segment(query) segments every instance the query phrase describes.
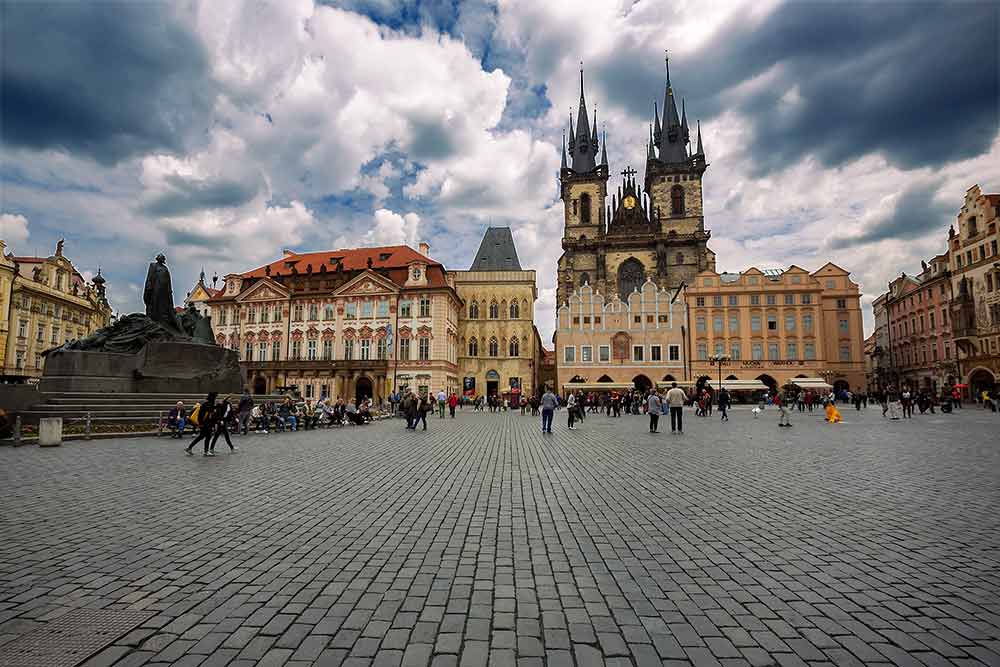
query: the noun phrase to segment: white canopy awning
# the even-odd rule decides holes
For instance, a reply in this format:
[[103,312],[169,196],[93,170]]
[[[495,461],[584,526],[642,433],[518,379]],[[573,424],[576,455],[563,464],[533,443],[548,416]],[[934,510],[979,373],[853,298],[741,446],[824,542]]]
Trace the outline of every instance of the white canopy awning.
[[630,390],[634,389],[634,383],[628,383],[605,382],[591,383],[586,383],[576,382],[574,383],[564,383],[562,386],[564,390],[597,391],[617,391]]
[[821,389],[828,390],[832,388],[832,386],[820,378],[793,378],[788,382],[802,389]]
[[[730,391],[738,390],[743,391],[767,390],[770,388],[759,380],[733,380],[723,379],[722,386]],[[708,380],[705,384],[709,387],[715,389],[718,381]]]

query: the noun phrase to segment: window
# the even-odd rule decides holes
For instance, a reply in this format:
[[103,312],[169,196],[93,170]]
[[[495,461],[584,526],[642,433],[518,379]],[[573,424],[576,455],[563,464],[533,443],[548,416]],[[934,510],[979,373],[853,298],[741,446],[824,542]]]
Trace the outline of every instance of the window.
[[697,346],[697,355],[699,360],[703,361],[707,361],[708,354],[707,353],[707,345],[704,343],[699,343]]
[[221,308],[219,312],[219,324],[223,326],[227,325],[228,313],[228,308]]
[[735,314],[731,314],[729,317],[729,332],[732,336],[738,334],[739,330],[739,317]]
[[324,320],[330,321],[335,319],[334,308],[333,304],[326,304],[324,308]]
[[800,303],[803,305],[809,305],[812,303],[811,296],[810,294],[805,294],[801,295]]
[[951,357],[951,350],[950,346],[946,344],[944,347],[944,355],[945,359],[950,359]]
[[308,310],[308,317],[309,321],[317,321],[319,318],[319,309],[317,304],[310,304]]
[[713,334],[722,336],[724,330],[723,317],[722,315],[714,315],[713,318]]
[[793,342],[786,343],[786,359],[797,360],[798,356],[797,343]]
[[767,314],[767,328],[769,332],[773,331],[777,331],[777,316],[774,314]]
[[768,343],[768,360],[779,360],[779,347],[777,343]]
[[794,332],[796,329],[796,317],[794,313],[785,313],[785,332]]
[[761,343],[752,343],[752,360],[763,360],[763,347]]
[[379,299],[377,307],[377,316],[381,318],[388,317],[389,313],[389,301],[386,299]]
[[794,305],[794,295],[792,294],[786,294],[784,297],[784,304],[787,305]]
[[714,352],[715,356],[721,356],[725,354],[724,346],[724,342],[716,342],[714,345]]
[[374,313],[374,305],[372,301],[367,299],[362,302],[362,307],[361,314],[362,318],[372,318]]
[[668,361],[679,361],[680,357],[680,345],[673,344],[668,346]]
[[928,313],[929,319],[929,326],[931,330],[935,330],[935,313],[932,311]]
[[265,341],[258,343],[258,361],[266,361],[268,356],[268,343]]
[[589,194],[583,193],[580,199],[580,218],[581,224],[589,224],[591,221],[591,199]]
[[274,312],[274,317],[273,322],[281,322],[283,317],[282,306],[276,305]]
[[429,360],[430,356],[430,344],[429,339],[425,337],[426,338],[420,338],[418,342],[418,350],[419,360],[424,361]]
[[55,344],[58,343],[59,330],[57,326],[53,326],[51,333],[51,343]]
[[849,333],[849,320],[846,318],[839,318],[839,329],[840,333],[844,334]]
[[323,341],[322,359],[326,360],[330,360],[333,356],[333,340],[327,339]]
[[293,321],[301,321],[303,316],[303,308],[301,304],[295,304],[293,307],[293,318],[292,316]]
[[262,307],[261,311],[261,315],[260,319],[261,323],[268,323],[270,320],[271,307],[269,305]]
[[635,324],[641,324],[642,322],[642,316],[640,315],[634,315],[633,319]]
[[837,299],[836,302],[836,307],[839,309],[845,309],[847,308],[846,299]]
[[605,363],[610,361],[610,345],[599,345],[599,361]]
[[313,361],[317,359],[317,342],[314,340],[308,340],[307,343],[307,360]]
[[991,273],[986,273],[986,280],[987,292],[993,292],[993,277]]
[[356,302],[348,301],[345,306],[345,319],[357,319],[357,306]]
[[633,345],[632,351],[632,355],[633,361],[638,362],[644,361],[644,347],[641,345]]
[[684,189],[681,185],[676,185],[671,188],[671,210],[673,215],[683,215],[685,211]]
[[741,346],[739,342],[732,342],[730,346],[730,355],[733,361],[737,361],[741,360]]
[[760,305],[760,296],[758,295],[751,295],[750,297],[750,301],[751,305]]
[[704,316],[698,316],[696,319],[696,331],[699,333],[706,333],[706,320]]
[[365,338],[360,340],[360,360],[370,360],[371,350],[371,342],[369,338]]
[[804,358],[807,360],[815,360],[815,344],[806,342],[804,345]]
[[738,304],[738,296],[734,295],[730,295],[728,298],[728,305],[731,306],[737,306]]
[[36,338],[38,342],[42,342],[44,339],[45,327],[40,323],[37,327],[37,334]]
[[499,319],[499,305],[495,302],[491,302],[488,309],[489,319]]
[[836,287],[836,281],[832,279],[828,279],[825,283],[826,289],[835,289]]
[[813,318],[812,314],[803,314],[802,319],[803,328],[804,332],[809,333],[812,331],[813,325]]
[[845,362],[849,362],[851,359],[850,346],[851,345],[847,344],[840,345],[839,355],[840,361]]
[[16,351],[16,357],[15,368],[18,370],[22,370],[24,367],[24,352],[20,350]]
[[564,362],[569,363],[575,363],[575,355],[576,349],[572,346],[564,347]]
[[248,342],[245,345],[244,360],[251,361],[252,359],[253,348],[252,343]]
[[[401,338],[399,341],[399,359],[405,361],[409,361],[411,357],[410,351],[411,343],[411,339],[407,338]],[[473,343],[470,343],[470,356],[477,356],[477,353],[471,353]]]
[[28,320],[20,320],[18,332],[18,338],[26,338],[28,325]]
[[581,346],[580,350],[581,352],[581,362],[588,363],[592,362],[592,346]]
[[705,298],[703,297],[697,297],[696,300],[696,306],[702,307],[705,306]]
[[661,345],[650,345],[650,361],[658,362],[662,361],[662,349]]
[[344,360],[353,360],[354,356],[354,339],[347,339],[344,343]]
[[494,337],[490,339],[488,346],[488,352],[490,357],[497,357],[499,353],[499,344],[497,339]]
[[770,306],[772,305],[776,305],[776,295],[774,295],[768,294],[770,295],[766,295],[766,304]]
[[519,357],[519,342],[517,338],[512,338],[509,343],[509,357]]
[[971,216],[967,222],[967,228],[968,236],[975,236],[978,232],[977,224],[977,220],[975,216]]
[[520,310],[519,305],[516,301],[512,301],[509,307],[509,315],[510,319],[520,319]]
[[713,297],[713,305],[716,306],[722,306],[723,304],[723,300],[721,295],[717,295]]
[[469,340],[468,347],[468,356],[473,357],[478,357],[478,340],[474,337]]
[[759,314],[751,315],[751,332],[759,332],[761,329],[761,317]]
[[431,303],[429,297],[424,296],[419,299],[419,312],[418,317],[422,318],[426,318],[430,317],[430,309]]
[[280,358],[280,341],[273,341],[271,347],[271,361],[278,361]]

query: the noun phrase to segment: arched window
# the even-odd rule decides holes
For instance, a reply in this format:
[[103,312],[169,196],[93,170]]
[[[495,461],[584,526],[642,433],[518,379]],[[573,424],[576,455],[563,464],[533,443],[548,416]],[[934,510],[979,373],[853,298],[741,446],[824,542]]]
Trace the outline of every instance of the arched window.
[[509,348],[509,356],[514,357],[519,357],[519,343],[517,337],[510,339]]
[[589,285],[590,281],[589,272],[585,272],[581,274],[579,282],[580,286]]
[[580,218],[581,224],[589,224],[591,221],[591,202],[590,195],[586,193],[581,195],[580,202]]
[[497,339],[494,337],[489,340],[489,357],[497,357],[499,350],[499,345]]
[[518,304],[516,301],[512,301],[509,308],[510,319],[519,319],[520,315],[520,309]]
[[469,306],[469,319],[478,319],[479,315],[479,307],[477,302],[473,301]]
[[495,301],[490,303],[489,308],[489,319],[499,319],[499,306]]
[[681,185],[676,185],[671,188],[671,207],[673,215],[681,215],[685,212],[684,189]]
[[468,344],[468,354],[470,357],[474,357],[478,356],[478,344],[477,339],[473,337],[470,340]]
[[641,287],[645,280],[645,272],[643,264],[637,259],[633,257],[620,264],[618,270],[618,278],[619,296],[622,302],[627,303],[630,294],[637,289]]

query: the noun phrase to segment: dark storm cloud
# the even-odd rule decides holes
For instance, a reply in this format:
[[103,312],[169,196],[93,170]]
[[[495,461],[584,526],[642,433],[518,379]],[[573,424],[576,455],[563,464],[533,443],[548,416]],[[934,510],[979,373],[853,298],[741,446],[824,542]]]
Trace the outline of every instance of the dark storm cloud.
[[[774,170],[813,154],[826,166],[836,166],[873,152],[883,152],[891,162],[904,168],[935,166],[985,153],[998,131],[998,39],[1000,4],[987,2],[953,3],[895,2],[823,2],[789,2],[775,9],[757,26],[740,15],[724,26],[698,52],[671,58],[671,73],[676,95],[687,98],[689,118],[709,118],[731,108],[742,113],[751,121],[750,156],[761,170]],[[662,64],[649,61],[649,44],[624,43],[611,56],[592,64],[595,78],[612,101],[640,118],[649,119],[653,100],[663,100]],[[734,88],[757,77],[762,78],[742,91]]]
[[864,233],[853,236],[843,236],[832,241],[830,245],[832,249],[843,249],[876,242],[888,239],[915,240],[930,232],[939,232],[947,227],[954,214],[953,207],[935,202],[934,197],[935,189],[921,185],[912,186],[900,194],[893,212],[882,220],[866,225]]
[[183,178],[177,174],[166,177],[170,190],[155,197],[142,205],[141,210],[145,214],[157,217],[177,217],[205,209],[231,208],[242,205],[254,198],[260,188],[258,183],[247,183],[236,181],[223,181],[213,182]]
[[199,41],[174,17],[171,3],[149,2],[101,2],[4,2],[0,7],[3,49],[0,61],[0,135],[5,145],[33,149],[56,149],[87,156],[107,165],[150,150],[181,151],[188,137],[205,129],[214,94],[208,74],[208,62]]

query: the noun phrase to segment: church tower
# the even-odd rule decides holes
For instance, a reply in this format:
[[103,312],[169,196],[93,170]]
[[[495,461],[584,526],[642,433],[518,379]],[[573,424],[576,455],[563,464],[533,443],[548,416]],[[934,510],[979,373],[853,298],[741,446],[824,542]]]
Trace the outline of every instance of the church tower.
[[568,159],[566,142],[564,137],[560,175],[561,195],[564,205],[563,255],[559,262],[559,279],[557,289],[557,300],[561,302],[568,297],[574,288],[585,283],[593,283],[598,273],[598,259],[594,243],[605,234],[607,223],[605,205],[607,193],[608,169],[606,148],[598,139],[596,107],[594,111],[592,128],[589,121],[585,98],[583,71],[581,67],[580,78],[580,96],[575,127],[571,113],[569,122]]

